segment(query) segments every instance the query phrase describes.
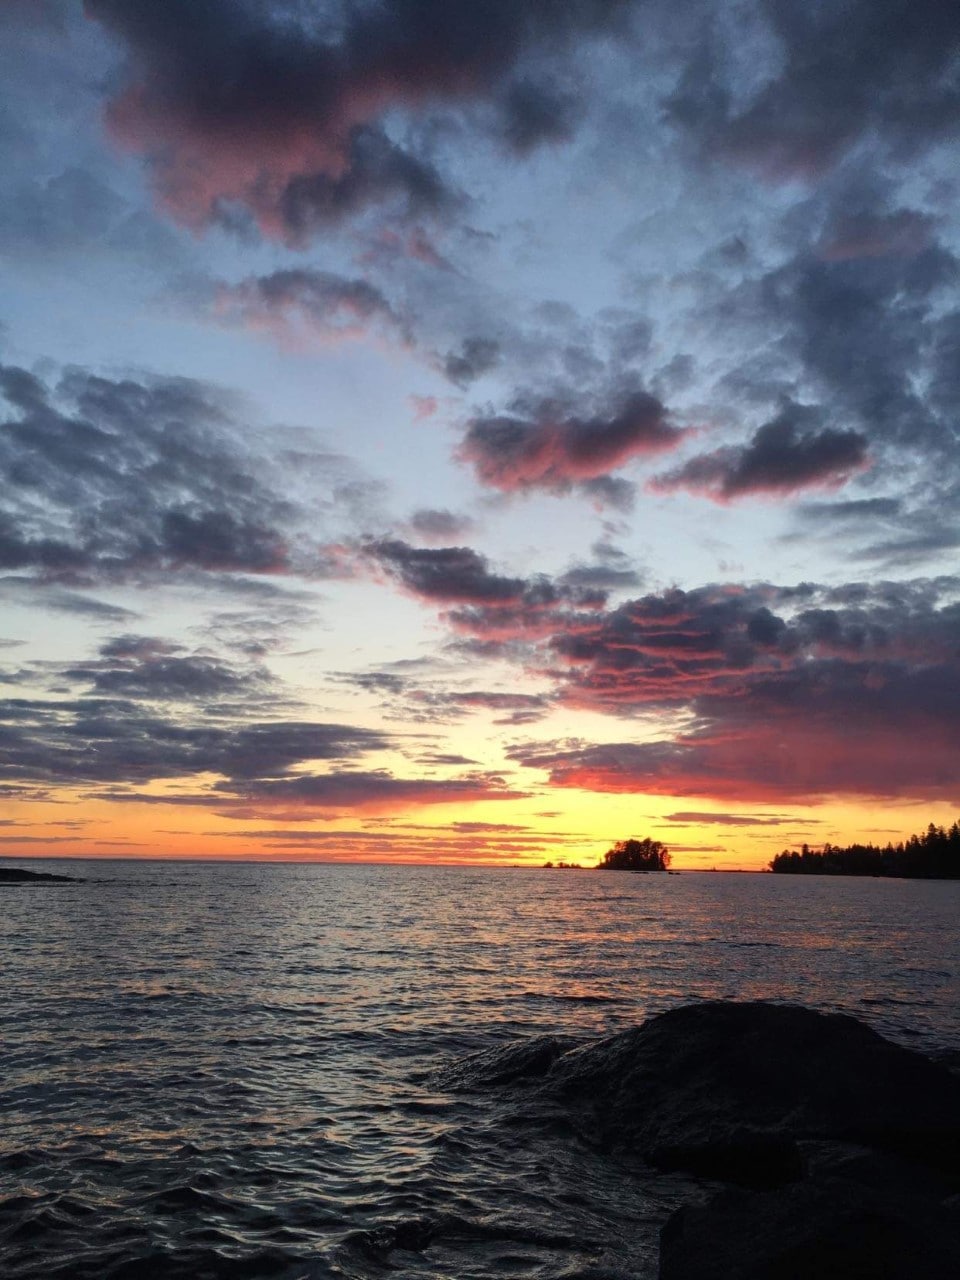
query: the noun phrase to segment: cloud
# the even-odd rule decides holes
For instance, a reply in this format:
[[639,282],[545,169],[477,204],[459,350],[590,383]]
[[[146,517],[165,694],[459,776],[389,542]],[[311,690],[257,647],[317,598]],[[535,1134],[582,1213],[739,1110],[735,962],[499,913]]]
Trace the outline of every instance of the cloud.
[[98,599],[90,594],[70,591],[51,585],[28,576],[8,575],[0,578],[0,597],[37,606],[43,609],[115,624],[129,623],[138,617],[136,611]]
[[[482,6],[449,5],[442,0],[403,0],[312,14],[309,23],[296,13],[218,0],[169,0],[162,13],[148,0],[86,0],[86,12],[122,40],[129,54],[127,85],[111,102],[107,121],[121,143],[148,156],[163,203],[181,220],[195,227],[215,219],[223,202],[238,202],[252,212],[264,230],[300,244],[322,227],[374,204],[389,203],[410,216],[441,208],[454,197],[431,163],[390,139],[382,125],[391,112],[416,112],[435,104],[483,97],[491,92],[529,48],[569,46],[577,37],[607,28],[623,7],[618,0],[580,0],[560,6],[541,0],[492,0]],[[527,103],[527,141],[532,144],[537,130]],[[514,109],[515,130],[522,130],[523,111]]]
[[[389,742],[385,734],[349,725],[298,721],[216,721],[187,713],[174,718],[123,697],[91,697],[72,699],[8,699],[0,702],[0,776],[5,780],[66,784],[80,782],[143,784],[155,780],[190,777],[200,773],[220,774],[233,779],[266,778],[312,760],[345,761],[384,747]],[[144,681],[136,693],[149,687]],[[169,697],[169,687],[160,693]]]
[[224,392],[193,380],[172,378],[109,379],[74,368],[51,387],[23,368],[0,365],[0,394],[9,406],[5,414],[0,399],[0,473],[4,486],[0,523],[0,568],[24,571],[38,583],[59,583],[74,587],[161,574],[187,581],[190,575],[283,575],[297,572],[312,578],[339,576],[344,570],[343,560],[313,543],[306,530],[306,513],[290,498],[304,475],[314,480],[312,520],[322,502],[340,508],[345,520],[359,492],[346,460],[300,447],[295,456],[276,455],[273,461],[258,453],[237,417],[237,407]]
[[557,580],[560,585],[580,588],[603,593],[641,586],[642,578],[635,569],[607,564],[580,564],[564,572]]
[[604,606],[607,592],[588,585],[558,583],[541,574],[526,579],[493,573],[487,559],[469,547],[417,548],[399,540],[384,540],[367,544],[362,552],[415,597],[439,606],[456,630],[494,640],[552,634],[559,626],[574,627],[581,610],[588,615]]
[[107,658],[99,664],[81,665],[64,672],[69,679],[89,679],[94,693],[105,697],[159,701],[203,701],[236,698],[246,699],[266,692],[271,683],[268,674],[262,669],[237,669],[223,660],[199,655],[177,656],[161,653],[146,653],[119,663]]
[[398,778],[383,770],[370,771],[346,771],[324,774],[300,774],[286,778],[260,780],[238,787],[232,784],[218,784],[218,790],[236,794],[245,816],[282,810],[288,817],[302,810],[307,815],[336,811],[391,812],[430,805],[461,804],[490,800],[510,800],[524,797],[527,793],[507,788],[498,776],[486,774],[477,774],[457,779],[414,779]]
[[363,336],[379,327],[395,335],[402,335],[405,326],[381,291],[365,279],[347,277],[315,269],[292,268],[276,271],[268,275],[250,277],[235,284],[218,283],[214,288],[212,310],[220,322],[268,332],[283,343],[297,346],[308,340],[336,341]]
[[656,477],[650,484],[654,490],[666,492],[682,489],[708,496],[717,501],[728,501],[752,494],[788,494],[811,488],[836,488],[868,465],[867,440],[860,432],[826,427],[802,430],[802,424],[817,417],[803,406],[791,405],[773,420],[758,429],[745,447],[730,446],[693,457],[676,469]]
[[562,404],[546,402],[531,417],[505,416],[473,419],[458,451],[459,458],[472,466],[479,482],[506,492],[537,490],[564,495],[577,483],[606,483],[610,473],[637,457],[650,456],[676,447],[684,433],[667,422],[665,408],[656,398],[644,392],[634,392],[609,414],[593,417],[580,417]]
[[[520,764],[548,770],[550,785],[608,793],[701,797],[724,802],[800,802],[814,805],[836,797],[955,803],[958,779],[952,761],[960,744],[956,731],[940,717],[915,713],[899,724],[863,715],[846,724],[836,715],[805,722],[801,715],[767,724],[758,721],[721,732],[720,724],[681,740],[652,743],[623,742],[556,751],[509,752]],[[903,732],[921,735],[916,748],[905,761],[903,751]]]
[[867,499],[853,499],[844,501],[807,503],[799,507],[797,514],[805,520],[816,523],[827,521],[833,523],[864,522],[895,517],[900,513],[902,506],[901,500],[894,498],[871,498]]
[[665,821],[685,824],[708,825],[719,825],[743,827],[758,827],[794,825],[801,821],[805,823],[816,823],[818,819],[811,819],[806,816],[802,819],[792,816],[764,816],[729,813],[718,813],[698,811],[683,811],[665,815]]
[[258,849],[272,850],[277,858],[302,856],[304,852],[332,861],[385,861],[447,863],[510,862],[562,848],[574,841],[581,846],[583,837],[577,833],[547,833],[515,824],[474,822],[437,825],[391,822],[373,817],[362,818],[362,826],[350,829],[322,830],[287,827],[241,830],[229,833],[235,840],[256,841]]
[[911,209],[901,208],[887,212],[856,210],[852,212],[837,210],[822,235],[817,248],[818,255],[826,261],[842,261],[891,255],[913,257],[932,245],[935,220],[930,216]]
[[500,357],[500,344],[492,339],[474,336],[463,339],[458,352],[449,352],[442,363],[443,374],[457,386],[464,388],[481,376],[495,367]]
[[514,82],[508,86],[500,104],[503,137],[510,149],[522,157],[541,145],[569,142],[572,138],[581,113],[581,103],[578,98],[554,85],[541,83],[525,78]]
[[466,516],[453,513],[446,509],[422,508],[413,513],[409,522],[411,530],[424,542],[433,543],[450,544],[451,540],[470,532],[474,527],[474,521]]
[[[826,260],[804,242],[787,262],[762,276],[758,286],[761,322],[779,337],[780,350],[795,361],[795,375],[820,398],[821,430],[852,430],[865,437],[877,465],[888,461],[900,477],[905,463],[913,468],[931,460],[956,475],[954,438],[951,424],[958,405],[950,375],[939,382],[940,350],[951,368],[950,319],[944,303],[960,274],[956,258],[943,245],[902,246],[900,253]],[[802,218],[823,217],[829,226],[842,208],[868,208],[880,219],[890,193],[878,186],[846,179],[826,192],[826,210],[800,208]],[[797,406],[789,406],[789,417],[797,415]],[[856,447],[852,440],[848,446],[852,458]]]
[[492,711],[502,716],[494,723],[511,724],[533,723],[543,718],[550,709],[550,698],[540,694],[523,694],[481,690],[450,694],[450,702],[467,709],[482,709]]
[[584,618],[573,633],[558,632],[544,642],[544,672],[555,680],[554,696],[569,705],[623,717],[671,714],[683,729],[662,741],[520,746],[511,756],[521,764],[547,770],[552,784],[603,791],[685,795],[751,802],[790,800],[815,803],[829,795],[953,800],[960,779],[955,766],[960,741],[960,584],[954,579],[837,587],[712,587],[643,597],[597,617],[593,630]]
[[[947,0],[845,0],[833,5],[796,7],[763,2],[745,9],[739,16],[736,39],[721,23],[702,21],[699,48],[690,56],[668,104],[669,118],[710,153],[746,164],[773,178],[811,177],[827,171],[858,144],[878,140],[890,154],[915,157],[918,151],[950,136],[960,122],[960,99],[952,73],[957,47],[955,13]],[[735,42],[752,57],[758,74],[745,78]]]
[[525,580],[492,573],[487,559],[469,547],[416,548],[398,539],[370,543],[364,549],[366,555],[379,564],[413,594],[423,599],[437,601],[444,604],[467,603],[514,605],[521,601],[527,588]]

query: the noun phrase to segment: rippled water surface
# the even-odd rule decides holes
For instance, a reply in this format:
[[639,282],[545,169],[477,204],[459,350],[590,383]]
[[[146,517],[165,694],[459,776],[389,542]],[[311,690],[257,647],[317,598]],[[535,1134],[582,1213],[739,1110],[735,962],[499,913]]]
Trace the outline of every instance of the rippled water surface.
[[588,1036],[624,1029],[665,1008],[699,998],[777,998],[853,1013],[900,1042],[929,1051],[960,1048],[960,884],[736,875],[637,876],[556,871],[220,864],[46,863],[32,865],[89,877],[84,884],[0,887],[2,1062],[0,1089],[0,1273],[5,1277],[380,1277],[653,1277],[658,1226],[691,1189],[682,1179],[629,1174],[512,1098],[445,1094],[432,1081],[432,1070],[457,1055],[542,1031]]

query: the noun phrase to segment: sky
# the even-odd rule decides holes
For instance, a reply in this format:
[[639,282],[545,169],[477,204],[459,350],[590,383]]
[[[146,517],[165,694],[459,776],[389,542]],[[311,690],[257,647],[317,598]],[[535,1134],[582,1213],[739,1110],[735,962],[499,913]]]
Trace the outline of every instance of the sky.
[[615,839],[661,839],[678,869],[759,868],[784,846],[898,839],[960,810],[960,25],[954,0],[464,0],[1,0],[0,22],[0,856],[191,857],[489,863],[596,862]]

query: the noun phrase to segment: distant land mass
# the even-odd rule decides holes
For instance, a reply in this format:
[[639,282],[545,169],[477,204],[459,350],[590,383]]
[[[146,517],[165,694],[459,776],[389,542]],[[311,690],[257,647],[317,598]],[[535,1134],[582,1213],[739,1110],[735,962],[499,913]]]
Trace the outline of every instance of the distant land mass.
[[83,882],[80,878],[43,872],[36,872],[20,868],[0,868],[0,885],[5,884],[36,883],[34,882],[79,883]]
[[[670,863],[669,849],[661,842],[647,837],[642,840],[628,839],[619,841],[602,856],[595,869],[606,870],[649,871],[666,871]],[[544,864],[545,868],[571,869],[586,869],[579,864],[562,861],[555,863],[549,861]]]
[[949,829],[930,824],[924,834],[912,836],[897,844],[889,843],[882,847],[870,844],[855,844],[845,847],[826,844],[819,850],[812,850],[805,843],[800,850],[785,850],[775,856],[769,865],[773,873],[788,874],[848,875],[935,879],[960,879],[960,823],[955,821]]

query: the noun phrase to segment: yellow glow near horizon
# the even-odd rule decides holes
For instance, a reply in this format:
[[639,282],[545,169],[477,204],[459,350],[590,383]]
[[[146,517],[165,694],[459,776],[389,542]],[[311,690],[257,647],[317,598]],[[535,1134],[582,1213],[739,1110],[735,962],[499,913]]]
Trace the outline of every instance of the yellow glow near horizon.
[[156,802],[126,802],[77,796],[70,802],[34,801],[4,830],[0,858],[189,858],[210,860],[393,862],[402,863],[542,866],[548,860],[593,866],[616,840],[648,835],[668,845],[674,870],[762,870],[780,849],[809,845],[895,842],[925,828],[929,821],[948,826],[957,816],[948,804],[911,805],[831,800],[819,806],[740,806],[735,814],[714,802],[674,797],[595,793],[562,788],[542,789],[534,798],[408,807],[401,812],[341,814],[328,820],[291,821],[289,815],[230,817],[216,811],[215,804],[163,804],[163,788],[155,788]]

